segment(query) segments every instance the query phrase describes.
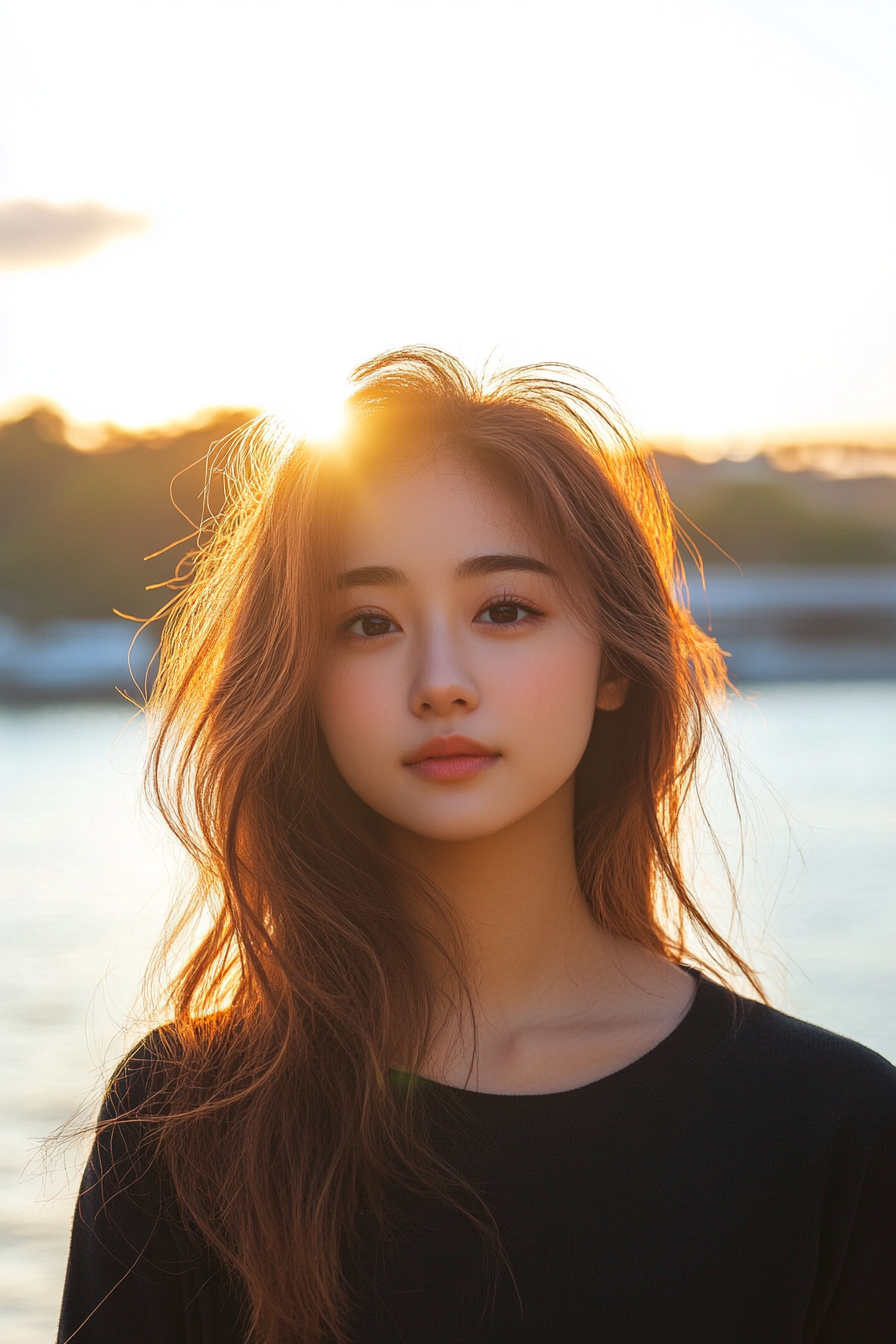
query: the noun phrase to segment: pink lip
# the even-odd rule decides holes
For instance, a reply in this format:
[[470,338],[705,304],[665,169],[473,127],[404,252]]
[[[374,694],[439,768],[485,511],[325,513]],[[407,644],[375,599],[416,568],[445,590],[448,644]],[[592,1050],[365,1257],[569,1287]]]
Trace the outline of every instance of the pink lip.
[[454,780],[471,776],[491,766],[500,755],[477,741],[457,734],[447,736],[431,738],[414,751],[404,764],[421,778],[436,781]]

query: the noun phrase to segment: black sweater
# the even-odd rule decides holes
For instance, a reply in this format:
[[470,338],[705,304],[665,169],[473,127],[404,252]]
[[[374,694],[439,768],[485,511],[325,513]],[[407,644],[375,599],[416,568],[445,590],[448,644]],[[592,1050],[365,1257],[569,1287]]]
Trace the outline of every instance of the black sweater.
[[[479,1236],[462,1217],[412,1195],[397,1196],[395,1234],[387,1244],[370,1235],[357,1266],[357,1344],[698,1344],[896,1344],[896,1068],[860,1045],[741,998],[702,978],[689,1014],[671,1035],[645,1056],[611,1076],[566,1092],[532,1096],[489,1095],[427,1084],[425,1104],[448,1123],[445,1151],[480,1189],[494,1213],[514,1276],[486,1259]],[[59,1339],[88,1344],[244,1344],[242,1291],[193,1239],[175,1212],[163,1169],[145,1162],[113,1128],[94,1147],[76,1212]],[[139,1100],[141,1051],[138,1047],[106,1096],[104,1117]]]

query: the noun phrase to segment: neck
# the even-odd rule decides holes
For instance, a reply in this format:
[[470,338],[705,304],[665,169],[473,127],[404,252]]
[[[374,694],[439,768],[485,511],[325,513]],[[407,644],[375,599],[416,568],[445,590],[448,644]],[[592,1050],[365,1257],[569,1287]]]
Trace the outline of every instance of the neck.
[[471,973],[471,987],[478,1019],[489,1020],[498,1015],[504,1023],[525,1016],[534,1004],[545,1005],[546,997],[566,996],[578,980],[584,958],[589,966],[612,955],[613,940],[599,930],[586,905],[578,882],[573,841],[573,780],[525,818],[494,835],[461,842],[431,839],[393,826],[387,829],[387,841],[394,852],[417,868],[445,895],[466,947]]
[[459,1086],[499,1092],[541,1092],[573,1087],[619,1069],[650,1050],[676,1026],[692,1001],[693,980],[683,971],[654,952],[603,932],[590,914],[578,883],[573,844],[573,781],[526,818],[495,835],[458,843],[434,840],[388,826],[386,839],[396,854],[411,863],[443,893],[466,946],[472,1018],[463,1011],[435,1039],[423,1064],[424,1075]]

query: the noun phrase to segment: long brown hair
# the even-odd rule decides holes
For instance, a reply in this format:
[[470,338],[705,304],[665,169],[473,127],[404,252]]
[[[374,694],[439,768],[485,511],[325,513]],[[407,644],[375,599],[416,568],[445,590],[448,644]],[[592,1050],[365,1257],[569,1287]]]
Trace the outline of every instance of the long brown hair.
[[[375,817],[340,779],[318,729],[314,709],[316,671],[331,628],[330,604],[343,492],[353,473],[376,471],[403,455],[437,447],[475,464],[515,505],[588,607],[612,673],[632,678],[626,706],[612,714],[599,711],[576,780],[576,855],[582,891],[602,927],[668,957],[756,977],[701,910],[684,877],[679,832],[712,697],[726,682],[722,652],[693,624],[685,604],[671,506],[649,453],[637,446],[594,382],[565,366],[526,367],[479,381],[456,360],[434,349],[414,347],[383,355],[357,370],[346,434],[328,453],[261,420],[223,446],[211,466],[227,498],[200,536],[189,579],[167,611],[158,676],[148,707],[152,738],[149,782],[156,801],[195,863],[197,878],[190,917],[203,921],[201,935],[171,987],[172,1024],[162,1036],[167,1059],[158,1139],[183,1211],[244,1284],[258,1344],[344,1338],[352,1314],[346,1269],[361,1219],[383,1215],[389,1183],[403,1182],[459,1203],[488,1235],[488,1214],[429,1146],[409,1089],[396,1085],[391,1065],[417,1070],[447,1018],[420,946],[434,926],[409,914],[440,897],[381,843]],[[463,954],[446,918],[440,945],[460,1002],[465,992]]]

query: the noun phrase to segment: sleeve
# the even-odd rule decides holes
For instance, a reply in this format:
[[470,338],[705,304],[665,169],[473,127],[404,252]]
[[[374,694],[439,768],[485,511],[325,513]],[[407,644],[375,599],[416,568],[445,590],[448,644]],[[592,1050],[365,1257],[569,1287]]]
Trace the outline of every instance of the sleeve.
[[817,1332],[813,1337],[813,1344],[896,1344],[896,1122],[896,1117],[879,1138],[868,1160],[855,1205],[854,1217],[837,1281]]
[[76,1206],[61,1311],[58,1344],[242,1344],[237,1308],[220,1265],[215,1265],[190,1236],[177,1211],[172,1188],[156,1155],[151,1124],[132,1118],[135,1107],[146,1097],[147,1054],[137,1049],[112,1082],[100,1113],[97,1136],[85,1171]]

